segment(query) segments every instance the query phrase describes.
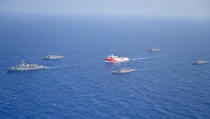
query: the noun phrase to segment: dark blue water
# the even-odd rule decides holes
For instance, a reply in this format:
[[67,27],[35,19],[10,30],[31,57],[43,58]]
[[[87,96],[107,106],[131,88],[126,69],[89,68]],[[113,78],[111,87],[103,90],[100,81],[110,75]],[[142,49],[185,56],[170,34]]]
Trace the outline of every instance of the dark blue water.
[[[0,24],[0,116],[1,119],[199,119],[205,119],[210,118],[210,63],[195,66],[191,63],[200,58],[210,60],[210,22],[206,21],[186,20],[177,20],[145,19],[113,19],[91,18],[41,18],[13,17],[1,17]],[[29,62],[47,66],[52,68],[30,72],[21,72],[7,73],[6,68],[19,64],[23,59]],[[103,58],[111,53],[123,56],[127,56],[132,59],[137,58],[141,59],[122,64],[106,64]],[[122,67],[127,67],[134,68],[138,71],[127,74],[119,75],[112,75],[111,71]],[[40,58],[52,53],[56,53],[60,55],[65,55],[64,59],[52,61],[45,61]],[[163,51],[151,53],[147,51],[151,47],[161,48]]]

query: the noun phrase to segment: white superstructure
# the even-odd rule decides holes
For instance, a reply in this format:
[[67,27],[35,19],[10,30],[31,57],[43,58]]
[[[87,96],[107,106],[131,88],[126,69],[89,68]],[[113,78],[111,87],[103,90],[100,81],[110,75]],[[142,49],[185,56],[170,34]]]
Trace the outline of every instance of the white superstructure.
[[200,59],[200,60],[195,61],[197,62],[192,63],[193,65],[200,64],[204,64],[208,62],[209,61],[205,60]]

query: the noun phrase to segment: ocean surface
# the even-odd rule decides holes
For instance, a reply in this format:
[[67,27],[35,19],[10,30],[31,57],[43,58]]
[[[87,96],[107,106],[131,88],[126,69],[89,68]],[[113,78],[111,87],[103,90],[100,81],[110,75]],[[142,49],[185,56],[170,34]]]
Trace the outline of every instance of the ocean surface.
[[[0,23],[0,119],[210,119],[210,63],[199,65],[192,65],[192,63],[201,58],[210,61],[210,22],[203,20],[185,20],[141,18],[126,19],[120,18],[86,18],[74,17],[70,18],[40,17],[1,16]],[[22,59],[30,63],[48,66],[48,69],[28,72],[16,72],[8,73],[6,69],[13,66],[20,64]],[[104,58],[111,53],[120,56],[126,56],[132,60],[126,63],[116,64],[105,63]],[[136,68],[136,72],[119,75],[113,75],[111,70],[116,70],[123,67]],[[65,56],[64,59],[46,61],[41,58],[54,53]],[[158,48],[163,49],[159,52],[147,52],[151,48]]]

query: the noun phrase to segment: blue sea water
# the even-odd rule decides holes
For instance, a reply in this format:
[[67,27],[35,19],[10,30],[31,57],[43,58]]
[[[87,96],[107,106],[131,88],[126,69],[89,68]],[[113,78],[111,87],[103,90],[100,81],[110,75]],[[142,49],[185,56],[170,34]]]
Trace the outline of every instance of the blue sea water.
[[[210,63],[199,65],[192,65],[193,62],[200,58],[210,60],[210,22],[201,20],[145,19],[138,18],[134,19],[73,18],[52,18],[42,17],[38,18],[28,17],[13,17],[6,16],[0,18],[0,118],[3,119],[206,119],[210,118]],[[49,69],[30,72],[18,72],[8,73],[6,68],[19,64],[23,58],[29,63],[34,63],[50,67]],[[108,64],[104,62],[105,56],[112,53],[122,56],[126,56],[132,59],[137,59],[127,63],[119,64]],[[112,75],[111,71],[122,67],[136,68],[136,72],[120,75]],[[65,55],[64,59],[49,61],[42,60],[42,57],[52,53],[56,53],[60,55]],[[154,47],[163,49],[159,52],[147,52],[147,50]]]

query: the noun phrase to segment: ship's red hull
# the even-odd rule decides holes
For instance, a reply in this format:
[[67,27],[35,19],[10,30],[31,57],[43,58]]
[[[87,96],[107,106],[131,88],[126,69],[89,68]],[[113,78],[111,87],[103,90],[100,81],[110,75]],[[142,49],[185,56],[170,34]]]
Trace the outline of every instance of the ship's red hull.
[[127,57],[123,57],[115,56],[112,54],[111,56],[107,56],[105,59],[106,62],[109,62],[116,63],[129,61],[129,58]]
[[107,57],[104,59],[108,62],[118,63],[119,61],[111,57]]

